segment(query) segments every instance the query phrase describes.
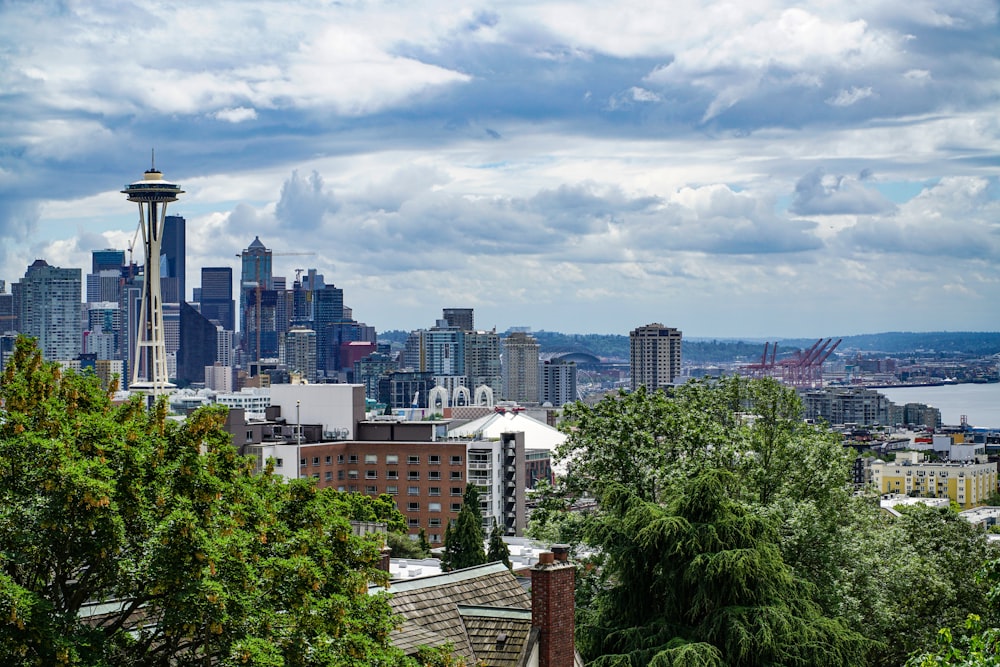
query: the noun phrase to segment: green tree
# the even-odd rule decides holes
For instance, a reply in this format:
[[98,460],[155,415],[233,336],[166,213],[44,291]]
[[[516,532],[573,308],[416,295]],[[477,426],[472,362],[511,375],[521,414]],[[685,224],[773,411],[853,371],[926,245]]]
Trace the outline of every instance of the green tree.
[[418,544],[420,549],[423,553],[423,557],[427,557],[430,553],[431,549],[431,545],[428,540],[426,531],[422,526],[418,533]]
[[486,562],[501,562],[509,569],[511,568],[510,555],[510,551],[508,545],[502,540],[502,531],[499,524],[495,522],[491,533],[488,550],[486,556]]
[[410,662],[388,643],[393,623],[385,597],[366,594],[368,583],[384,583],[387,575],[378,569],[380,538],[353,536],[349,521],[361,506],[392,520],[393,515],[377,504],[327,490],[318,491],[308,479],[287,483],[271,474],[255,475],[250,461],[237,456],[223,428],[224,409],[201,409],[181,424],[167,419],[164,400],[148,411],[138,399],[115,406],[94,377],[62,372],[57,365],[45,363],[33,342],[21,337],[5,369],[0,389],[0,662],[6,665],[166,665],[170,664],[263,665],[404,665]]
[[468,483],[463,498],[463,504],[456,521],[446,529],[443,565],[449,571],[483,564],[487,562],[484,546],[484,535],[477,485]]

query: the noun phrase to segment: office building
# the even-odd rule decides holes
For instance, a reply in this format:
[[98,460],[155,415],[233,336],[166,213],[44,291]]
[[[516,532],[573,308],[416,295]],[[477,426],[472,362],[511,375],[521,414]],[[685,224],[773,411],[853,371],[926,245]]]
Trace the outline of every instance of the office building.
[[186,223],[185,218],[178,216],[165,216],[163,223],[163,234],[161,248],[161,279],[165,280],[167,289],[164,293],[164,301],[173,303],[187,300],[185,272],[186,272]]
[[214,321],[226,330],[231,332],[235,332],[235,302],[233,296],[233,276],[231,267],[203,267],[201,270],[200,311],[207,319]]
[[203,382],[205,377],[205,368],[213,365],[218,361],[216,352],[217,348],[218,326],[206,318],[188,303],[184,302],[179,305],[180,343],[176,354],[177,364],[176,380],[180,386]]
[[[490,402],[502,393],[502,376],[500,356],[500,336],[494,331],[464,331],[465,339],[465,374],[468,379],[468,386],[477,397],[482,394],[481,388],[486,387],[490,396]],[[476,400],[477,405],[481,401]]]
[[17,315],[14,300],[14,294],[6,292],[6,282],[0,279],[0,335],[19,330],[18,329]]
[[640,386],[645,386],[647,390],[652,391],[674,384],[681,372],[681,348],[682,334],[678,329],[665,327],[657,322],[636,329],[630,332],[630,353],[631,387],[634,391]]
[[22,280],[18,284],[18,319],[21,333],[37,338],[39,348],[45,358],[50,361],[75,359],[82,353],[82,328],[81,317],[82,269],[67,269],[50,266],[40,258],[29,266]]
[[278,354],[277,324],[276,319],[278,301],[272,273],[272,251],[264,246],[259,237],[255,237],[254,241],[241,253],[240,315],[241,348],[244,354],[244,358],[250,361],[267,358],[276,358]]
[[539,401],[539,342],[532,336],[524,332],[513,332],[503,340],[502,376],[503,380],[502,398],[521,403],[533,403]]
[[125,264],[125,251],[117,249],[92,250],[92,269],[91,273],[98,274],[103,271],[114,271],[120,275],[121,269]]
[[317,382],[317,335],[314,330],[301,326],[294,326],[285,334],[284,355],[284,363],[289,373],[295,375],[309,382]]

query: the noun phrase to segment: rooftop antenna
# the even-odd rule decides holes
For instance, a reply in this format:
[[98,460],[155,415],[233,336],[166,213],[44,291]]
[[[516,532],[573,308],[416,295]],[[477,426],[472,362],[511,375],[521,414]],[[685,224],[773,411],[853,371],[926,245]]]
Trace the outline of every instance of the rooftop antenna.
[[155,172],[155,148],[151,148],[151,167]]

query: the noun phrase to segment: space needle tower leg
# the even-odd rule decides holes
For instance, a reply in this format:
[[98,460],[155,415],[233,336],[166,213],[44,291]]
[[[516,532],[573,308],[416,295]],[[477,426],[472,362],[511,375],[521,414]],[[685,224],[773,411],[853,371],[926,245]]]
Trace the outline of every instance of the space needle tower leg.
[[144,173],[144,178],[127,186],[122,192],[128,196],[128,200],[138,203],[144,250],[144,272],[142,297],[136,331],[136,341],[131,360],[132,368],[130,389],[157,396],[175,388],[169,381],[165,345],[160,274],[160,262],[163,228],[168,203],[177,200],[177,195],[184,193],[177,185],[167,182],[154,166]]

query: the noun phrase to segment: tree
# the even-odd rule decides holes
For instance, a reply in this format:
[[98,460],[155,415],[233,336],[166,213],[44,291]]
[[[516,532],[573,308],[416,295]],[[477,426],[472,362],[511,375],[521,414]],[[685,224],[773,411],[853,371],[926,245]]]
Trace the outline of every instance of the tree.
[[353,536],[349,520],[361,508],[399,520],[377,502],[316,488],[308,479],[286,483],[272,474],[254,475],[252,462],[237,455],[222,427],[226,411],[218,408],[201,409],[181,424],[167,419],[164,400],[148,411],[138,399],[114,406],[94,376],[61,371],[57,365],[44,362],[35,344],[22,336],[8,362],[0,386],[0,650],[0,664],[13,665],[217,664],[300,665],[412,664],[388,643],[393,623],[385,597],[365,593],[369,582],[384,583],[387,575],[378,569],[380,538]]
[[423,557],[427,557],[431,550],[431,545],[428,540],[426,531],[422,526],[418,533],[418,544],[420,549],[423,553]]
[[483,564],[487,562],[484,546],[484,536],[478,490],[475,484],[468,483],[463,498],[463,504],[456,521],[446,529],[443,565],[446,570],[454,570]]
[[664,505],[651,502],[621,487],[608,490],[604,496],[605,517],[593,525],[591,539],[608,554],[601,585],[579,631],[578,645],[587,663],[599,667],[618,665],[832,665],[861,664],[865,649],[865,638],[825,615],[813,598],[814,588],[796,576],[780,555],[776,521],[733,498],[737,482],[732,472],[707,468],[680,484],[673,499]]
[[502,532],[498,523],[495,522],[490,537],[488,551],[486,557],[486,562],[502,562],[509,570],[511,567],[510,556],[510,552],[509,548],[502,538]]

